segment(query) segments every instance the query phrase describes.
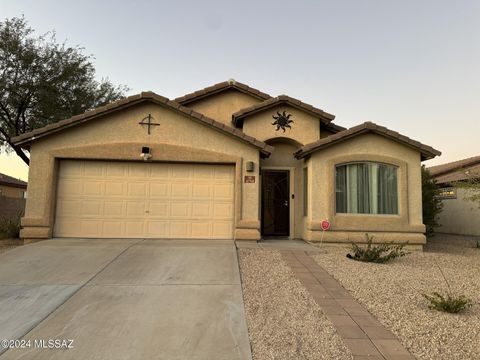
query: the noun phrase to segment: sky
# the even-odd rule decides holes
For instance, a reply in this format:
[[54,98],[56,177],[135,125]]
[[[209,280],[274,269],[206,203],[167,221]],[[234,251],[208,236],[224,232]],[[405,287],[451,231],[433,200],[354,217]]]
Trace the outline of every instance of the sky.
[[[231,78],[273,95],[286,94],[336,115],[335,124],[348,127],[370,120],[442,151],[442,156],[426,162],[428,166],[480,155],[480,1],[459,0],[455,1],[430,0],[414,1],[366,0],[228,1],[85,1],[0,0],[0,19],[23,15],[39,35],[54,29],[60,42],[85,47],[85,53],[94,55],[98,78],[107,77],[114,83],[128,85],[129,95],[148,90],[173,98]],[[8,156],[3,153],[0,157],[0,172],[27,180],[28,168],[13,155]]]

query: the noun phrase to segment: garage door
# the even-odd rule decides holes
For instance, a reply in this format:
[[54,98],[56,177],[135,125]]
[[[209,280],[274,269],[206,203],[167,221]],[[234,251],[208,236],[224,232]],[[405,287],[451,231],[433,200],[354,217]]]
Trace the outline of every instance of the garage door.
[[233,237],[234,196],[234,167],[226,165],[149,163],[61,160],[59,168],[54,236],[59,237],[122,238],[187,238],[210,239],[228,239]]

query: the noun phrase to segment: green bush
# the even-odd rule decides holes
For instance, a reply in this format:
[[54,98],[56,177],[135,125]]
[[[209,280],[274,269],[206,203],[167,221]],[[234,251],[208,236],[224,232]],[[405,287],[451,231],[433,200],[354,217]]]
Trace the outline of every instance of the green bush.
[[450,313],[458,313],[468,308],[472,305],[472,301],[464,295],[454,295],[450,284],[442,269],[438,263],[434,260],[435,264],[447,286],[447,290],[446,295],[441,295],[438,291],[434,292],[430,295],[426,294],[422,294],[423,297],[427,299],[429,302],[428,308]]
[[457,296],[451,294],[443,295],[435,291],[432,295],[422,294],[430,303],[428,306],[429,308],[450,313],[458,313],[468,308],[472,305],[472,301],[463,295]]
[[0,218],[0,239],[3,239],[18,238],[20,234],[20,216],[19,216],[14,219],[4,218]]
[[438,222],[438,217],[441,212],[443,208],[443,204],[441,198],[439,197],[440,191],[437,185],[436,181],[423,164],[421,169],[422,179],[422,208],[423,222],[426,227],[426,235],[433,235],[435,228],[440,226]]
[[346,256],[351,259],[358,261],[367,262],[380,263],[384,263],[395,258],[404,256],[409,253],[403,250],[404,246],[408,243],[397,244],[389,243],[382,243],[377,245],[373,245],[373,238],[375,237],[365,234],[367,246],[365,248],[361,247],[354,243],[351,244],[353,255],[349,253]]

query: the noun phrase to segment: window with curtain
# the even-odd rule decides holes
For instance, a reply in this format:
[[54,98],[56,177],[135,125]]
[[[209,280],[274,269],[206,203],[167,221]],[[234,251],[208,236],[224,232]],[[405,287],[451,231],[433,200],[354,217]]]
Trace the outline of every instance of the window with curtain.
[[398,214],[397,167],[387,164],[367,162],[361,163],[353,163],[336,166],[336,213],[342,213],[367,214]]

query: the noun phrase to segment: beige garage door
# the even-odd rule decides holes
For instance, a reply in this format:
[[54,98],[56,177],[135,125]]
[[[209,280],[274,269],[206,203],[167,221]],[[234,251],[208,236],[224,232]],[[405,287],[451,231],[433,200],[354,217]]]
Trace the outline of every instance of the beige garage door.
[[149,163],[88,161],[62,160],[60,164],[57,191],[56,218],[53,236],[60,237],[121,238],[187,238],[210,239],[228,239],[233,237],[234,197],[234,167],[225,165]]

